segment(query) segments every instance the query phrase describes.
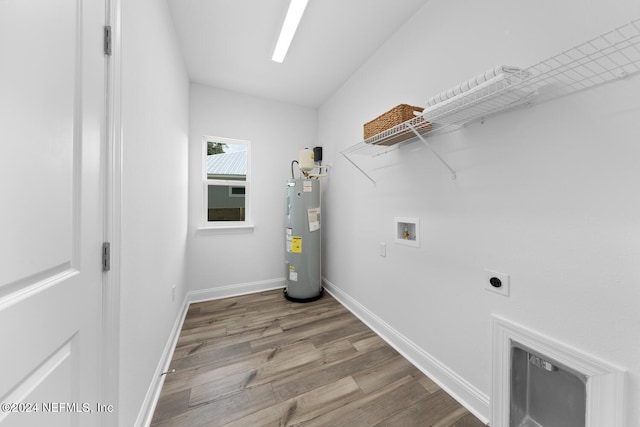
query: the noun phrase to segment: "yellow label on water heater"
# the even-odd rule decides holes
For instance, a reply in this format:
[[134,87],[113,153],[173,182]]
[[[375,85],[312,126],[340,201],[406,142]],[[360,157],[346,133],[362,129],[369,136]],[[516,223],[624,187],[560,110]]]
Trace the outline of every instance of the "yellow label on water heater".
[[291,252],[294,253],[302,253],[302,236],[292,236],[291,247]]

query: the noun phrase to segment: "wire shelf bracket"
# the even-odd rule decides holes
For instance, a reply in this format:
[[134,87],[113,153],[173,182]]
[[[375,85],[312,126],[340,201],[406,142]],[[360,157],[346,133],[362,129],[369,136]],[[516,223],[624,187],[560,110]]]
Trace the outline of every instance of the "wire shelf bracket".
[[352,160],[347,154],[346,152],[341,152],[342,155],[358,170],[366,177],[375,185],[376,181],[360,167],[359,167],[357,163]]
[[456,180],[456,173],[454,169],[448,164],[432,146],[414,126],[410,124],[406,125],[414,132],[416,136],[421,142],[427,146],[440,162],[450,171],[452,180]]

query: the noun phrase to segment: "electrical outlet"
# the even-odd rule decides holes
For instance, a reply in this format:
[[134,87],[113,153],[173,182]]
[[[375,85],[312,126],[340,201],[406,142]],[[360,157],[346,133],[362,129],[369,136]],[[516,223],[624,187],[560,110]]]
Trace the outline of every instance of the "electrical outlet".
[[510,293],[510,276],[507,274],[485,269],[485,289],[492,292],[508,297]]
[[386,257],[386,243],[382,242],[380,244],[380,256],[382,257]]

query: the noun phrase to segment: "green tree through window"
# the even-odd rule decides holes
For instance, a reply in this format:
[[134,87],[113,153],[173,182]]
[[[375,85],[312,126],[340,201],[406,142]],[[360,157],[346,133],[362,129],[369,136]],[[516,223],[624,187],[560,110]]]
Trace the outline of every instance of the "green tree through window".
[[226,143],[210,142],[211,141],[207,142],[207,155],[221,154],[224,153],[226,148],[228,148]]

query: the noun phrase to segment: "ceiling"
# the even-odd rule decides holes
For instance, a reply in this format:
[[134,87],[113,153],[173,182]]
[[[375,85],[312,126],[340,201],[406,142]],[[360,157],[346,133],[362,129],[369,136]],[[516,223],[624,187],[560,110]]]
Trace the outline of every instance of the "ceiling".
[[272,62],[271,58],[290,0],[169,0],[170,8],[188,72],[192,82],[306,106],[318,107],[326,100],[404,23],[429,0],[310,0],[288,53],[283,63]]

